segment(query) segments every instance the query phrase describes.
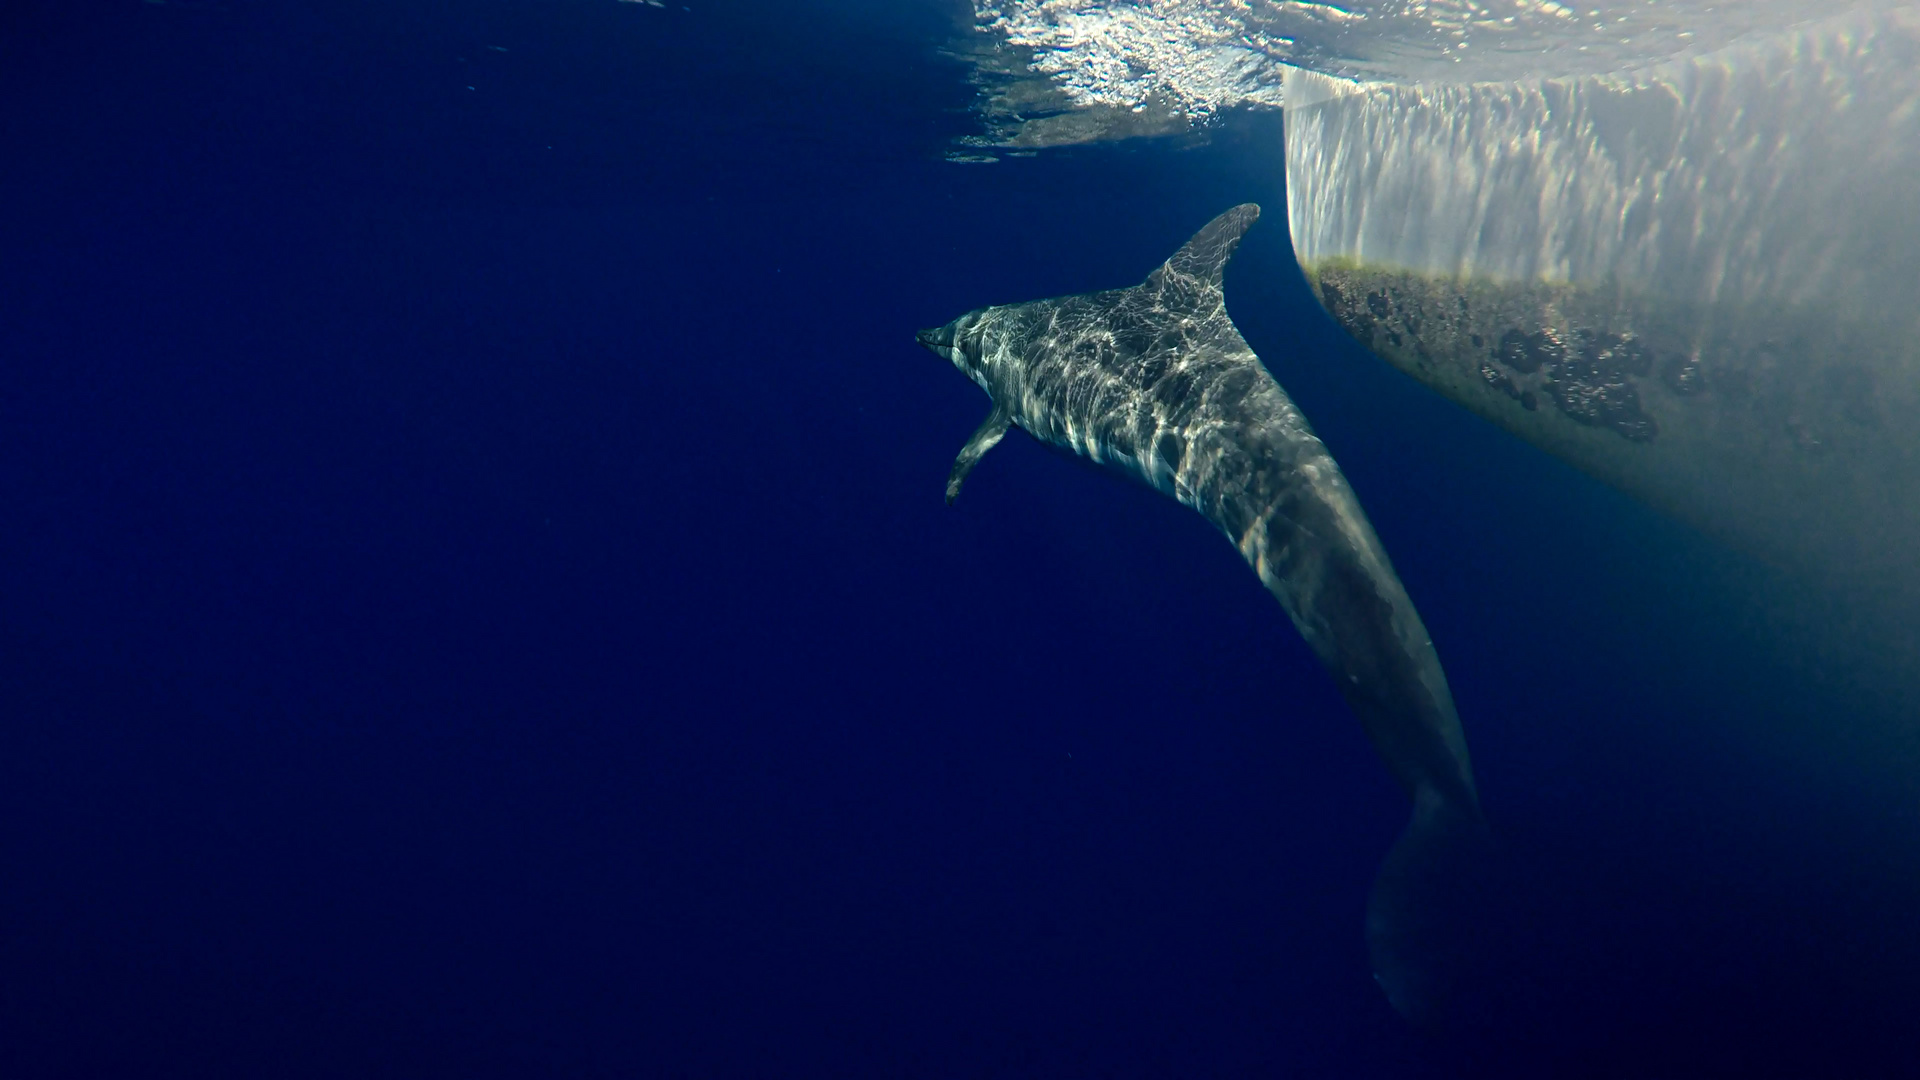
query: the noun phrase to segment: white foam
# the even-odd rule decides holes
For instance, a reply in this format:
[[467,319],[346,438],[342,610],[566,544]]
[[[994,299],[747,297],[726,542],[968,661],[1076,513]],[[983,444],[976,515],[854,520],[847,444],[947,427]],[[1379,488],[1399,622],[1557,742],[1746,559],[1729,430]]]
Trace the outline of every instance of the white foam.
[[1232,105],[1279,105],[1288,66],[1346,78],[1391,82],[1482,82],[1618,72],[1725,47],[1741,39],[1863,6],[1884,6],[1874,0],[1585,0],[1576,7],[1547,0],[1357,0],[1344,4],[1267,0],[974,0],[978,28],[1004,50],[1027,53],[1033,73],[1052,81],[1074,107],[1144,109],[1155,100],[1168,101],[1198,122]]

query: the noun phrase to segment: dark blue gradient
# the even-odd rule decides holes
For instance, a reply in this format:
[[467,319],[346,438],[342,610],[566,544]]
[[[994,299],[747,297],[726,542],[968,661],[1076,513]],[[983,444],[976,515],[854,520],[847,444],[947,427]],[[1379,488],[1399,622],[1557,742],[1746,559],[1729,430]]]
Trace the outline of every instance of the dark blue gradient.
[[[0,7],[0,1077],[1905,1076],[1920,962],[1920,808],[1910,692],[1780,612],[1798,590],[1455,409],[1359,350],[1314,305],[1290,259],[1276,116],[1235,116],[1206,136],[956,166],[940,155],[972,127],[965,71],[938,51],[953,25],[946,4],[563,0],[23,0]],[[1246,200],[1268,208],[1227,274],[1228,303],[1246,337],[1321,430],[1371,514],[1449,669],[1503,863],[1462,1018],[1438,1037],[1405,1026],[1367,975],[1364,896],[1407,808],[1327,678],[1230,545],[1174,503],[1011,436],[945,508],[945,472],[987,403],[911,336],[970,307],[1133,283],[1217,211]]]

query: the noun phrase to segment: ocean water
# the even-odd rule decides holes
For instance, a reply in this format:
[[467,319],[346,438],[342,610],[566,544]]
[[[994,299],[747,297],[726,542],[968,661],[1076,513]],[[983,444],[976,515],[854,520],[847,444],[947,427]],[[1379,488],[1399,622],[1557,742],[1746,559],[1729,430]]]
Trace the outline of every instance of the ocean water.
[[[1847,608],[1601,485],[1428,391],[1359,347],[1320,308],[1293,261],[1279,113],[1231,110],[1188,133],[969,163],[948,160],[983,121],[943,3],[551,0],[25,3],[0,12],[0,1072],[0,1076],[1593,1076],[1907,1076],[1920,961],[1920,820],[1911,677],[1847,647]],[[1459,704],[1500,855],[1452,1023],[1432,1034],[1402,1022],[1370,980],[1360,921],[1374,866],[1405,820],[1405,803],[1305,645],[1229,545],[1184,507],[1012,435],[943,506],[946,469],[987,402],[911,336],[972,307],[1135,283],[1216,212],[1244,200],[1268,207],[1227,272],[1228,308],[1342,463],[1433,635]]]

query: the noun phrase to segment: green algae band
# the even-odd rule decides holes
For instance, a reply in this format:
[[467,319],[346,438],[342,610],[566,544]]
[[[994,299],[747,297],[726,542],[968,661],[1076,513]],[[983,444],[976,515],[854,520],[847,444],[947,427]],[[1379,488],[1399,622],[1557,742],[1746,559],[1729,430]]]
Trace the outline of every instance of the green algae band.
[[1824,312],[1710,311],[1568,284],[1507,284],[1330,261],[1309,268],[1308,276],[1324,305],[1352,335],[1395,366],[1516,434],[1705,530],[1778,562],[1828,572],[1847,581],[1887,581],[1911,590],[1911,550],[1920,537],[1920,500],[1889,496],[1915,490],[1920,447],[1912,417],[1920,414],[1909,340],[1869,342]]
[[1833,580],[1920,596],[1920,331],[1920,8],[1877,6],[1638,72],[1514,83],[1423,86],[1349,83],[1302,71],[1287,74],[1289,214],[1297,256],[1324,305],[1353,336],[1403,371],[1535,444],[1741,548]]

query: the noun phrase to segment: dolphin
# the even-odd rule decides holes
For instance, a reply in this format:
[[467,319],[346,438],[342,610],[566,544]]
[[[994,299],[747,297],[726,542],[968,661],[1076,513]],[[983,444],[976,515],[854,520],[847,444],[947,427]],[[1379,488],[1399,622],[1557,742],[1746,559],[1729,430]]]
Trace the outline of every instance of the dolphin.
[[1375,747],[1414,804],[1411,821],[1383,863],[1368,903],[1367,934],[1374,973],[1395,1008],[1418,1021],[1435,1010],[1447,972],[1435,970],[1434,912],[1423,909],[1461,850],[1485,829],[1465,740],[1439,659],[1421,620],[1343,473],[1304,416],[1246,343],[1225,310],[1222,271],[1260,209],[1245,203],[1216,217],[1137,287],[983,308],[917,334],[918,342],[951,362],[989,395],[992,408],[953,463],[945,493],[951,505],[976,463],[1016,425],[1038,440],[1114,468],[1194,508],[1231,540],[1331,674]]

